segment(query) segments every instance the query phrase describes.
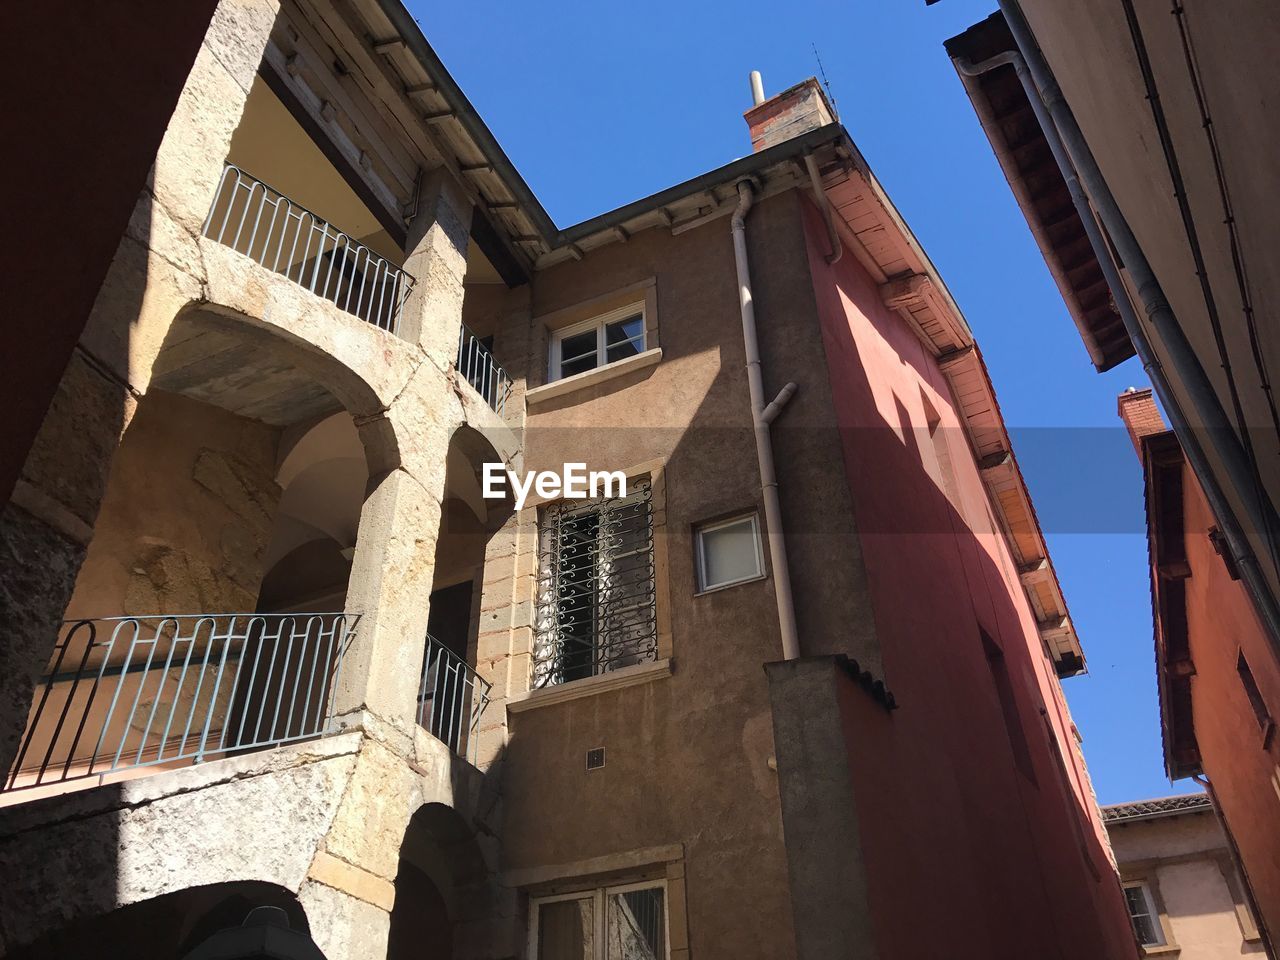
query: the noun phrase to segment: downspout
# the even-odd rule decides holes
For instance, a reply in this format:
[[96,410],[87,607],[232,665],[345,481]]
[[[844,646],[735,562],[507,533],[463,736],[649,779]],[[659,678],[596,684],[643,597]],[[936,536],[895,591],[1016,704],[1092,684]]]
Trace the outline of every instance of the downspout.
[[804,162],[809,175],[816,200],[820,208],[827,228],[830,246],[830,253],[824,256],[825,262],[829,265],[833,265],[841,259],[843,248],[834,219],[833,213],[821,182],[821,177],[814,154],[810,153],[805,155]]
[[752,206],[752,186],[744,179],[737,184],[739,200],[731,222],[750,400],[767,534],[784,660],[794,660],[800,656],[792,591],[769,425],[797,388],[789,382],[767,408],[764,401],[763,383],[745,235],[745,219]]
[[[1064,180],[1136,353],[1150,379],[1202,489],[1265,628],[1273,653],[1280,658],[1280,606],[1232,507],[1216,477],[1193,426],[1187,420],[1141,322],[1132,307],[1089,200],[1090,196],[1136,286],[1148,317],[1170,353],[1170,358],[1215,444],[1229,478],[1243,494],[1254,487],[1245,454],[1219,400],[1183,332],[1148,261],[1112,196],[1073,116],[1018,9],[1016,0],[999,0],[1020,52],[1009,51],[978,64],[955,61],[961,73],[972,77],[1005,64],[1013,65]],[[1269,530],[1261,505],[1246,495],[1245,502],[1259,531]]]

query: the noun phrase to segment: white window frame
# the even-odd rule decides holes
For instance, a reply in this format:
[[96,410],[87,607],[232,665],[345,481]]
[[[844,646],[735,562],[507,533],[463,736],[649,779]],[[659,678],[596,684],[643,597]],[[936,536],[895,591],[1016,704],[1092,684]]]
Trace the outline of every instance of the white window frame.
[[561,372],[562,361],[561,346],[565,338],[575,336],[596,328],[596,366],[573,376],[582,375],[622,362],[621,360],[607,362],[607,352],[605,338],[605,328],[610,324],[639,315],[641,323],[637,354],[644,353],[648,347],[648,319],[645,301],[640,300],[579,323],[556,330],[552,334],[549,354],[548,383],[566,379]]
[[[696,560],[697,596],[745,583],[758,581],[764,579],[766,575],[763,553],[763,548],[759,517],[756,510],[713,522],[697,525],[694,530]],[[703,540],[703,534],[738,524],[745,520],[750,520],[755,547],[757,573],[715,584],[709,583]]]
[[671,955],[670,936],[671,917],[670,894],[666,878],[591,888],[570,893],[542,896],[531,896],[529,902],[529,923],[528,960],[539,960],[538,945],[540,909],[542,905],[551,903],[582,900],[593,900],[593,939],[596,950],[595,955],[585,960],[605,960],[604,952],[607,933],[607,921],[606,908],[609,895],[656,888],[662,888],[664,948],[665,957],[669,959]]
[[[1168,945],[1168,941],[1155,900],[1154,894],[1149,882],[1143,879],[1123,881],[1122,886],[1125,890],[1136,889],[1140,890],[1147,909],[1146,916],[1150,919],[1153,931],[1159,940],[1153,943],[1139,943],[1143,948],[1152,947],[1160,947]],[[1133,914],[1129,913],[1132,926]],[[1135,928],[1135,939],[1138,934]],[[1128,902],[1126,908],[1128,912]]]

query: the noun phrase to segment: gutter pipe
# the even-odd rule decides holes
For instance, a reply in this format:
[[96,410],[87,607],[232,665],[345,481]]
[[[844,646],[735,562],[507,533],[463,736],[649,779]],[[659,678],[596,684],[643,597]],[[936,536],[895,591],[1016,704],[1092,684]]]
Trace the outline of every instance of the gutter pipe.
[[834,219],[829,200],[822,186],[821,178],[816,159],[813,153],[807,153],[804,158],[805,165],[809,175],[816,200],[820,208],[827,228],[831,252],[825,256],[825,262],[829,265],[833,265],[841,259],[843,248]]
[[731,223],[752,417],[761,482],[761,488],[784,660],[794,660],[800,656],[792,590],[769,424],[798,388],[789,382],[767,408],[764,401],[762,374],[746,243],[745,219],[752,206],[752,188],[749,181],[743,180],[737,183],[738,201]]
[[1109,189],[1087,143],[1015,0],[998,0],[1019,50],[1004,53],[976,65],[956,60],[958,71],[971,77],[1003,65],[1013,65],[1035,113],[1113,295],[1124,326],[1147,373],[1225,537],[1229,549],[1263,624],[1273,652],[1280,658],[1280,606],[1231,505],[1219,483],[1196,432],[1184,414],[1144,328],[1132,306],[1090,204],[1090,197],[1134,282],[1145,311],[1169,353],[1171,361],[1213,441],[1232,485],[1243,494],[1250,519],[1261,533],[1275,527],[1266,521],[1275,515],[1247,492],[1256,488],[1245,452],[1134,234]]

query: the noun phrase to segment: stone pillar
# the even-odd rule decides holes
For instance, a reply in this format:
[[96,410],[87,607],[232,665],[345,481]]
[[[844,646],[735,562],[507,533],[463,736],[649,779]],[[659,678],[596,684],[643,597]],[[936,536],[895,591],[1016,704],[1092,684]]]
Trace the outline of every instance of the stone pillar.
[[405,735],[411,735],[424,649],[444,480],[444,456],[440,457],[438,476],[429,488],[401,467],[377,479],[363,507],[348,588],[346,612],[360,616],[353,643],[346,653],[335,695],[334,713],[341,716],[368,710]]
[[473,206],[464,191],[444,169],[438,169],[423,179],[417,215],[410,225],[405,269],[416,281],[404,310],[399,333],[403,338],[422,346],[433,363],[442,371],[456,361],[462,316],[463,288]]
[[507,740],[507,719],[506,702],[513,696],[529,691],[532,670],[533,630],[537,567],[537,508],[527,508],[512,515],[486,545],[476,656],[477,672],[492,683],[491,700],[481,721],[476,762],[481,769],[486,769],[502,756]]
[[107,484],[111,459],[137,404],[127,387],[87,360],[82,351],[75,351],[21,473],[12,498],[0,514],[0,620],[5,626],[0,645],[0,777],[7,774],[24,731],[35,685],[49,664],[66,606],[70,600]]

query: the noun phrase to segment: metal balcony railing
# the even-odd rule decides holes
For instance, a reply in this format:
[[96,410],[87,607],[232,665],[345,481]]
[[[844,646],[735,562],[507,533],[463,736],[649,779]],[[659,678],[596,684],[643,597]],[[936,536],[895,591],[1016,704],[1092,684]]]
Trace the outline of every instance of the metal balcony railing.
[[427,635],[423,669],[418,699],[418,724],[447,746],[457,755],[474,763],[480,721],[490,698],[491,684],[478,676],[474,669],[432,636]]
[[413,278],[392,263],[263,182],[228,163],[203,228],[204,235],[251,258],[346,311],[382,329],[398,334],[402,309],[413,286]]
[[161,764],[184,764],[321,736],[330,724],[333,690],[358,619],[339,613],[238,614],[125,617],[66,621],[56,644],[50,671],[40,684],[13,767],[0,790],[27,788]]
[[461,330],[457,363],[457,369],[462,375],[500,416],[505,416],[505,405],[512,388],[511,380],[505,371],[494,359],[487,345],[464,326]]

